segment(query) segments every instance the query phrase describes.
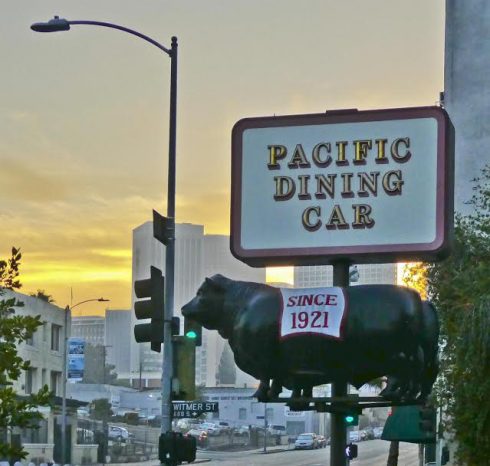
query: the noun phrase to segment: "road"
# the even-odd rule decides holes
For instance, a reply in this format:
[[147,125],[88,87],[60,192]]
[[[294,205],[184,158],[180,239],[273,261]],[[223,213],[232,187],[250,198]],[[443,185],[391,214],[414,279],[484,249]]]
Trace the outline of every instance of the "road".
[[[284,451],[277,451],[273,453],[264,454],[260,451],[234,452],[218,452],[198,451],[197,459],[209,459],[212,460],[204,464],[212,466],[266,466],[270,465],[291,466],[330,466],[329,456],[330,454],[329,447],[311,451],[296,451],[292,450]],[[373,440],[364,442],[358,443],[358,450],[359,454],[357,459],[351,461],[350,466],[385,466],[389,447],[389,442],[378,440]],[[418,446],[414,444],[400,443],[400,452],[398,466],[418,466]]]

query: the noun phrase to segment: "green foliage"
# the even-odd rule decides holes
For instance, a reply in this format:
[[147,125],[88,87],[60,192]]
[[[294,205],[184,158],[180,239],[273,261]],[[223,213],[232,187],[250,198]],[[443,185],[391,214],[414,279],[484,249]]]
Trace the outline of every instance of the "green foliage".
[[37,298],[49,303],[54,303],[55,301],[53,297],[45,292],[45,290],[38,289],[36,293],[29,293],[29,296]]
[[[23,449],[7,444],[5,438],[5,433],[16,427],[23,428],[35,427],[42,416],[36,409],[37,406],[49,404],[50,394],[48,387],[43,387],[38,393],[20,398],[15,392],[12,385],[30,366],[29,361],[24,361],[18,354],[17,349],[18,345],[31,338],[33,334],[42,323],[39,316],[25,316],[15,315],[15,308],[24,305],[14,297],[6,297],[0,300],[0,434],[0,457],[6,458],[10,457],[23,458],[27,455]],[[12,290],[19,289],[21,285],[18,278],[21,254],[18,249],[12,248],[11,258],[6,261],[0,259],[0,298],[5,296],[5,290]]]
[[454,433],[459,446],[458,454],[460,461],[469,464],[486,464],[478,452],[487,451],[490,447],[489,425],[490,419],[488,396],[490,387],[489,340],[490,256],[490,165],[482,171],[482,177],[476,181],[473,198],[470,202],[474,212],[466,217],[456,216],[455,223],[455,242],[453,251],[450,257],[444,261],[427,265],[427,278],[429,295],[439,312],[441,327],[441,367],[435,390],[439,404],[444,407],[450,418],[445,427]]
[[103,398],[101,399],[97,399],[93,400],[90,406],[90,417],[97,420],[107,421],[113,415],[112,406],[108,399]]

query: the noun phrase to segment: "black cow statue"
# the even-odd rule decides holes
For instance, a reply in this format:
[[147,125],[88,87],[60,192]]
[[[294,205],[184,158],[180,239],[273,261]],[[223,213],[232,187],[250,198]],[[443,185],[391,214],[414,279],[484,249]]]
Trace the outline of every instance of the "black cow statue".
[[311,397],[313,386],[340,381],[347,382],[358,388],[373,379],[386,375],[387,385],[380,395],[391,400],[427,399],[437,374],[438,322],[436,311],[430,303],[422,301],[416,292],[408,288],[389,285],[363,285],[341,288],[281,289],[258,283],[235,281],[218,274],[204,281],[193,299],[181,309],[184,317],[194,320],[211,330],[217,330],[221,336],[229,341],[238,367],[259,380],[260,384],[255,396],[261,401],[276,399],[284,386],[292,391],[292,397]]

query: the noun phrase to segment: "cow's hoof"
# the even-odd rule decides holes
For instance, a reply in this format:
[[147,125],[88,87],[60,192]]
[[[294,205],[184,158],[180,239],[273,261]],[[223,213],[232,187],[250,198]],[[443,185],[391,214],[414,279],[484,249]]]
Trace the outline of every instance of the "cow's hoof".
[[398,401],[402,398],[398,390],[394,391],[388,390],[386,388],[380,392],[379,396],[389,401]]

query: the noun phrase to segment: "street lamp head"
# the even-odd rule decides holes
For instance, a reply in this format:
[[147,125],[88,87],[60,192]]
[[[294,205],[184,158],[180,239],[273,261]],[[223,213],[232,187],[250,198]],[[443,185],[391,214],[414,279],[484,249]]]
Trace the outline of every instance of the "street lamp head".
[[41,22],[35,23],[31,25],[31,29],[36,32],[50,32],[63,31],[70,30],[70,24],[68,20],[54,16],[55,17],[47,22]]

